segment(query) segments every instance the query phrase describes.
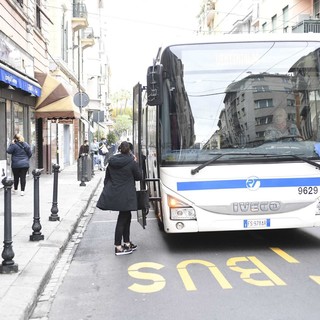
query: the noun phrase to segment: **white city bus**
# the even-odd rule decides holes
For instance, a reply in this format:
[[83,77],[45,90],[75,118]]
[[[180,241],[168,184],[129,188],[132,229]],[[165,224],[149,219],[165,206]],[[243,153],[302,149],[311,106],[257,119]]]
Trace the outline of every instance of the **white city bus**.
[[174,233],[261,229],[275,229],[320,226],[320,38],[318,34],[262,34],[217,37],[208,37],[203,41],[176,43],[159,49],[157,57],[147,71],[147,87],[138,83],[133,89],[133,142],[137,156],[144,170],[145,184],[149,191],[150,200],[164,232]]

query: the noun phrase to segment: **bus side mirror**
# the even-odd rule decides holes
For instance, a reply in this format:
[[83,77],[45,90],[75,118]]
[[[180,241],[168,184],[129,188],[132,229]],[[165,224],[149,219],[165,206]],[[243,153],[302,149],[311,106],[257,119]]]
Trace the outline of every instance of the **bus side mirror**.
[[152,106],[162,104],[163,101],[162,96],[162,65],[154,65],[156,66],[151,66],[148,68],[147,75],[147,101],[148,105]]

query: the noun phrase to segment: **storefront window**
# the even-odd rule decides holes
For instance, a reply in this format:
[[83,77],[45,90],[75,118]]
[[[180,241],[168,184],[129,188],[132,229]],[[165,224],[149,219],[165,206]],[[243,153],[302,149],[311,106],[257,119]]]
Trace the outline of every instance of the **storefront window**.
[[[25,136],[24,130],[23,115],[23,106],[20,104],[15,102],[13,103],[14,109],[14,134],[19,133]],[[26,136],[25,138],[27,138]]]
[[37,167],[37,158],[36,137],[35,110],[30,108],[29,111],[29,115],[30,119],[29,124],[30,124],[29,133],[29,138],[27,142],[29,143],[32,151],[32,156],[30,160],[30,168],[34,169],[35,168]]
[[[7,143],[6,134],[6,125],[5,121],[6,117],[5,116],[6,112],[5,103],[5,99],[0,98],[0,182],[6,175],[6,141]],[[0,184],[0,188],[4,187],[3,186],[1,182]]]
[[11,101],[7,101],[6,106],[6,111],[7,127],[6,125],[7,132],[6,137],[7,139],[6,148],[8,147],[13,137],[12,126],[12,114]]

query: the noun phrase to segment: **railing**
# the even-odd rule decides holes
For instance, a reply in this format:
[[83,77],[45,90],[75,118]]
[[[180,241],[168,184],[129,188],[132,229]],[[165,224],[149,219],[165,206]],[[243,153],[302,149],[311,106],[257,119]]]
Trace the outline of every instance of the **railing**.
[[89,27],[85,29],[82,32],[82,38],[86,39],[90,39],[94,38],[94,31],[92,27]]
[[304,20],[298,23],[296,26],[292,27],[292,32],[295,33],[307,33],[311,32],[316,33],[320,33],[320,20],[318,19],[310,19],[308,20]]
[[73,3],[73,17],[76,18],[87,18],[87,11],[86,6],[82,1],[78,1],[80,2]]

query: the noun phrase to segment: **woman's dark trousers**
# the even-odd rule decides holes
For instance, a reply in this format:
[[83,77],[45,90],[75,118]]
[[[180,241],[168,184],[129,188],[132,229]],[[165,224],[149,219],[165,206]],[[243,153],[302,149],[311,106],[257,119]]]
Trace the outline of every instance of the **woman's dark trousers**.
[[18,189],[19,181],[20,180],[21,187],[21,191],[25,191],[26,181],[26,175],[28,171],[28,168],[12,168],[13,173],[14,177],[14,190],[16,190]]
[[130,230],[131,218],[132,216],[131,211],[120,211],[118,217],[115,232],[115,243],[113,243],[117,246],[121,245],[122,238],[125,243],[131,242],[130,241]]

